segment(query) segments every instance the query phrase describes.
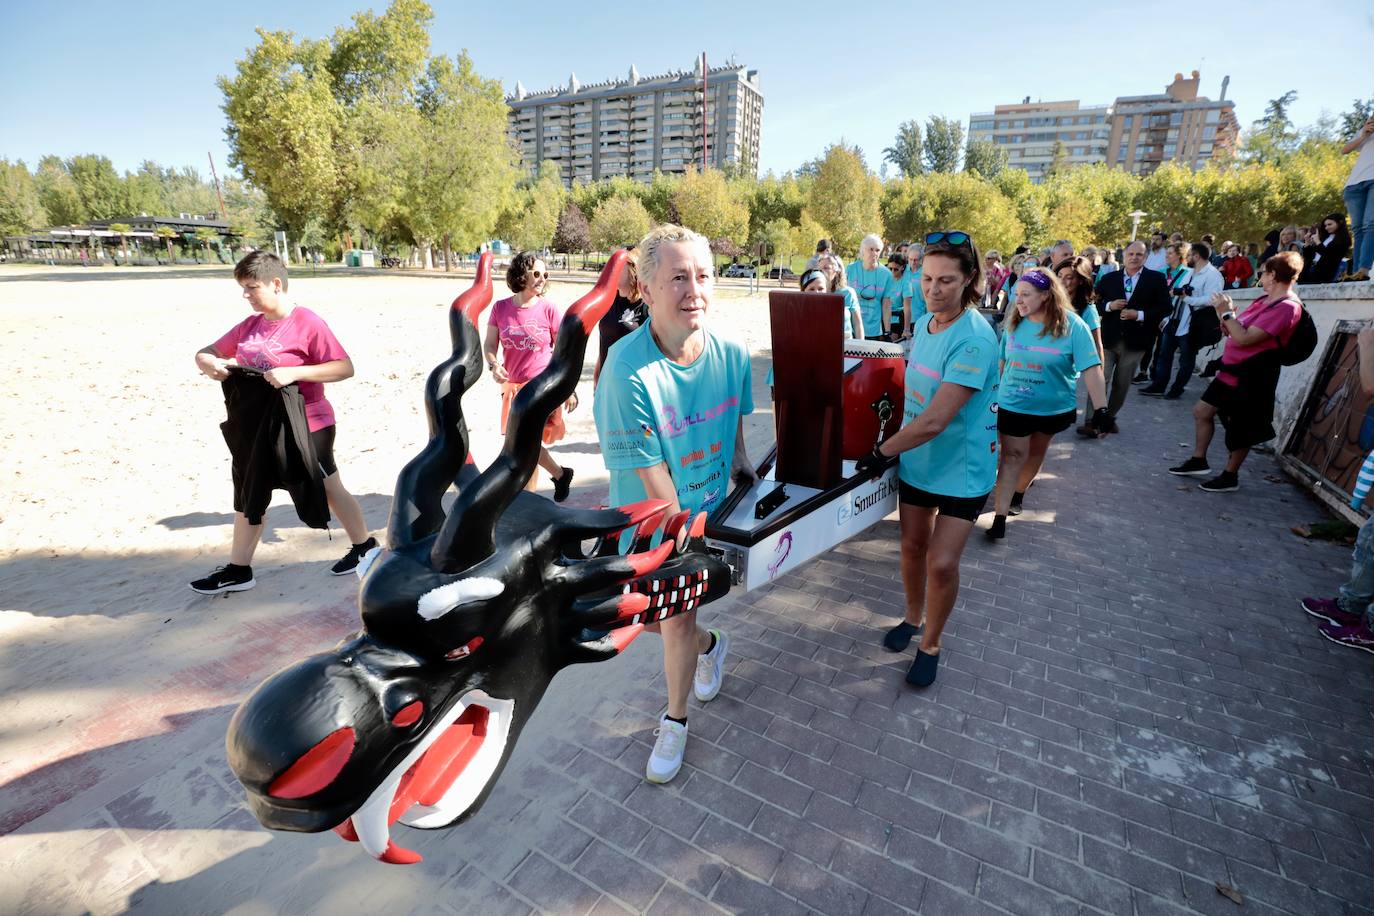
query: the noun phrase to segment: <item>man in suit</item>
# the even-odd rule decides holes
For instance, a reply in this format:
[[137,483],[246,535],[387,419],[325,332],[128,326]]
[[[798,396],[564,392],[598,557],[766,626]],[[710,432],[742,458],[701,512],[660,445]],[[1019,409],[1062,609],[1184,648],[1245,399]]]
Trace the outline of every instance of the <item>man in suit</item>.
[[1171,302],[1165,274],[1144,267],[1147,251],[1144,241],[1135,241],[1125,248],[1123,269],[1104,275],[1097,285],[1098,309],[1102,316],[1101,337],[1105,356],[1104,369],[1109,390],[1108,409],[1111,419],[1108,432],[1117,432],[1116,417],[1123,404],[1137,370],[1159,331],[1160,322],[1171,313]]

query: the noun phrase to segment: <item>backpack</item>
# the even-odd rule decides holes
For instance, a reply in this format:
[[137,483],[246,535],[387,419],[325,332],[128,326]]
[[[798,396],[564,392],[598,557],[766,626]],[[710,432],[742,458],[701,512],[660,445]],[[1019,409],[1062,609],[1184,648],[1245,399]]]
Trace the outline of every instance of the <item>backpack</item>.
[[1300,304],[1300,316],[1287,341],[1281,342],[1278,351],[1278,359],[1283,366],[1293,366],[1304,362],[1315,351],[1318,341],[1317,328],[1308,310]]

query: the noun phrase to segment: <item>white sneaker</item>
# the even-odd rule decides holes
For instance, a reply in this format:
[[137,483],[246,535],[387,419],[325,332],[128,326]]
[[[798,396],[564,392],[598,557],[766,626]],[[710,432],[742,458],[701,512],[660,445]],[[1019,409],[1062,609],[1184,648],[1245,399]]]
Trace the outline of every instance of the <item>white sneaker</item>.
[[661,719],[659,728],[655,732],[657,739],[646,766],[646,781],[657,784],[663,784],[672,780],[678,773],[682,765],[688,733],[688,726],[669,720],[666,716]]
[[719,693],[723,677],[723,665],[728,648],[729,638],[723,631],[714,629],[709,631],[715,636],[716,644],[713,650],[707,654],[698,656],[697,667],[694,682],[694,693],[699,702],[708,702]]

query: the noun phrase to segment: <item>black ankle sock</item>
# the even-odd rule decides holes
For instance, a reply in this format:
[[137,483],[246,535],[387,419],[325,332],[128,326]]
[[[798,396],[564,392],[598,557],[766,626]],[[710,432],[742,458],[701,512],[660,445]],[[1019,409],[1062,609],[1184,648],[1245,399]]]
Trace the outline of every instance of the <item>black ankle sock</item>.
[[356,543],[352,545],[355,550],[360,550],[371,549],[371,547],[375,546],[375,537],[369,536],[364,542]]
[[717,640],[715,634],[712,632],[708,631],[708,635],[710,636],[710,642],[706,651],[700,654],[708,655],[713,651],[717,644]]
[[676,723],[687,727],[687,719],[685,716],[681,718],[674,717],[665,715],[665,719]]
[[226,571],[235,570],[251,571],[251,565],[244,565],[229,563],[226,566]]

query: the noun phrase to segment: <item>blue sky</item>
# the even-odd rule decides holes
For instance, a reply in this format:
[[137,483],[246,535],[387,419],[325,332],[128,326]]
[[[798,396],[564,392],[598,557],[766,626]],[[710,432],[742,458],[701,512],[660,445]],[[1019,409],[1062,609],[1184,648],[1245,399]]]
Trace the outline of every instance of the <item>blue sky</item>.
[[[479,71],[512,89],[518,79],[530,90],[565,84],[571,71],[585,84],[624,75],[633,62],[644,75],[689,67],[703,49],[714,64],[731,57],[760,72],[765,101],[760,169],[784,172],[841,138],[861,146],[875,169],[901,121],[939,114],[958,118],[1023,98],[1107,103],[1117,96],[1159,93],[1177,71],[1201,70],[1203,94],[1216,98],[1225,74],[1243,127],[1259,116],[1267,100],[1294,88],[1299,95],[1293,114],[1300,125],[1374,94],[1374,6],[1363,0],[1317,0],[1218,5],[1116,3],[1029,6],[1023,3],[876,5],[860,20],[853,7],[819,2],[582,4],[533,2],[509,5],[430,1],[437,11],[431,32],[433,54],[469,50]],[[322,38],[366,4],[361,0],[300,3],[235,0],[217,4],[128,6],[70,0],[60,4],[6,3],[0,48],[0,157],[34,162],[43,154],[105,153],[123,171],[146,159],[205,170],[207,149],[224,172],[227,156],[216,76],[232,73],[259,26]]]

